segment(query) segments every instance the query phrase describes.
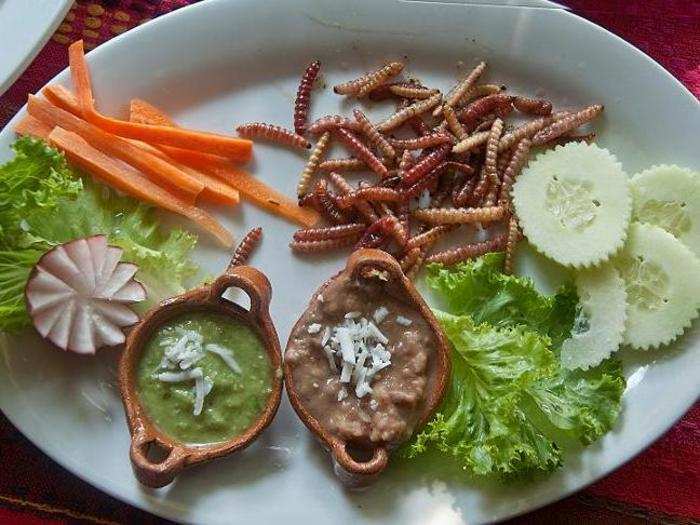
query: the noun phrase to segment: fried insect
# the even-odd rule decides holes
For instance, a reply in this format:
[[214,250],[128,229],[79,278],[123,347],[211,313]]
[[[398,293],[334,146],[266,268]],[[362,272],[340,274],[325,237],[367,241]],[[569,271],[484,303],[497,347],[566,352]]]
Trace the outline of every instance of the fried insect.
[[401,177],[405,176],[405,172],[414,164],[414,159],[411,153],[408,148],[403,151],[398,167],[398,172]]
[[539,99],[521,96],[514,96],[512,100],[512,104],[519,112],[530,115],[545,116],[550,115],[552,111],[552,104],[550,101],[543,99]]
[[308,126],[308,131],[313,134],[318,134],[334,130],[340,128],[344,128],[353,131],[360,131],[360,125],[355,121],[339,115],[326,115],[316,120]]
[[[438,181],[440,176],[444,173],[446,168],[444,163],[440,163],[426,175],[418,179],[415,183],[408,187],[403,189],[402,192],[404,199],[408,200],[418,196],[425,190],[434,185]],[[406,180],[406,177],[403,177],[402,182]]]
[[404,228],[398,218],[394,214],[389,214],[382,217],[367,228],[363,234],[362,238],[358,244],[358,246],[366,247],[366,242],[362,243],[364,239],[366,241],[374,236],[378,236],[386,238],[393,238],[399,247],[404,248],[408,238],[408,233]]
[[444,163],[446,168],[455,170],[456,171],[462,173],[466,175],[470,175],[475,172],[474,168],[468,164],[462,162],[454,161],[447,161]]
[[345,129],[335,129],[335,134],[354,155],[365,162],[369,168],[382,178],[386,177],[388,173],[388,170],[384,164],[373,154],[367,146],[363,144],[355,134]]
[[417,275],[422,267],[426,259],[427,250],[423,249],[420,252],[418,259],[409,270],[405,273],[406,277],[410,280],[414,280]]
[[319,205],[320,211],[326,219],[335,224],[343,224],[348,222],[348,218],[344,212],[336,205],[336,200],[332,198],[332,197],[328,190],[327,182],[324,179],[317,182],[314,190],[314,194]]
[[396,156],[396,152],[393,147],[371,122],[361,110],[356,108],[353,112],[355,119],[358,123],[362,132],[367,138],[370,144],[378,150],[386,159],[394,159]]
[[512,214],[508,222],[508,228],[506,237],[505,248],[504,271],[505,274],[509,275],[513,273],[514,261],[514,253],[517,242],[519,241],[522,236],[516,216]]
[[388,87],[389,92],[397,96],[410,99],[426,99],[440,92],[439,90],[426,88],[427,87],[403,84],[395,84]]
[[340,238],[316,241],[294,241],[289,244],[289,246],[294,252],[298,253],[307,254],[320,253],[328,251],[347,247],[353,245],[358,240],[358,235],[354,235]]
[[312,151],[306,164],[299,178],[299,181],[297,187],[297,193],[298,197],[302,197],[308,191],[311,180],[318,167],[318,166],[328,147],[330,142],[330,132],[325,132],[319,139]]
[[339,204],[346,209],[352,206],[358,201],[363,200],[373,202],[400,202],[404,198],[401,192],[391,188],[372,186],[359,188],[348,195],[343,195],[339,200]]
[[361,234],[367,226],[361,223],[349,223],[340,225],[318,228],[301,229],[296,231],[293,235],[294,241],[320,241],[341,238]]
[[399,262],[402,270],[405,273],[410,269],[417,263],[420,258],[421,252],[421,248],[417,247],[413,247],[407,251],[405,255],[401,258]]
[[252,253],[261,240],[263,231],[261,227],[257,227],[252,229],[245,235],[236,248],[234,252],[230,263],[229,268],[246,264]]
[[[447,94],[446,99],[447,104],[453,107],[457,106],[462,98],[474,84],[486,68],[486,62],[482,61],[462,80],[457,83]],[[442,108],[438,108],[432,115],[436,117],[440,115],[442,111]]]
[[481,98],[476,100],[457,112],[457,116],[459,120],[464,126],[467,131],[473,131],[479,124],[480,119],[494,112],[499,116],[503,117],[507,115],[512,108],[511,101],[511,97],[502,93],[498,93]]
[[500,250],[504,247],[506,240],[506,234],[500,234],[486,241],[466,244],[460,247],[450,249],[433,254],[426,258],[426,262],[431,263],[440,263],[446,265],[450,265],[483,255],[487,253]]
[[[363,200],[359,200],[353,203],[353,206],[367,223],[371,224],[378,219],[378,217],[372,206],[367,202]],[[349,195],[353,193],[353,188],[342,176],[336,173],[330,173],[329,178],[343,196]]]
[[452,143],[453,139],[449,134],[437,132],[424,135],[413,138],[405,139],[390,139],[391,144],[397,149],[410,150],[415,150],[429,148],[448,143]]
[[557,112],[548,117],[543,117],[529,122],[503,135],[499,143],[499,152],[510,148],[524,138],[531,138],[541,130],[552,124],[558,120],[570,115],[570,112]]
[[[477,184],[477,179],[473,177],[464,182],[464,183],[455,187],[452,196],[452,202],[455,207],[464,207],[471,203],[478,203],[484,195],[476,196],[474,195]],[[486,189],[483,190],[485,193]]]
[[362,76],[344,83],[334,86],[333,90],[336,94],[343,95],[355,95],[358,97],[364,97],[373,89],[394,76],[398,75],[404,69],[404,64],[399,62],[392,62]]
[[486,143],[490,135],[490,131],[481,131],[474,133],[458,143],[452,148],[452,153],[465,153],[470,151]]
[[471,87],[464,95],[460,101],[463,105],[464,104],[474,99],[502,92],[506,90],[506,86],[502,85],[490,84],[483,84]]
[[479,222],[484,223],[496,221],[502,219],[505,214],[505,208],[500,206],[482,206],[484,207],[464,208],[437,208],[419,209],[412,212],[414,217],[419,220],[432,224],[463,224]]
[[318,165],[318,170],[326,172],[339,171],[367,171],[369,168],[365,162],[359,159],[352,157],[347,158],[343,158],[329,159],[322,162]]
[[466,139],[468,134],[464,128],[459,121],[453,107],[448,104],[443,104],[443,114],[445,121],[447,127],[457,139],[458,141],[462,141]]
[[590,144],[595,141],[596,137],[596,133],[594,132],[581,135],[570,135],[566,134],[559,137],[548,142],[546,146],[552,148],[558,146],[562,146],[574,142],[584,142]]
[[516,178],[519,174],[527,161],[531,145],[530,139],[524,138],[519,142],[514,151],[509,163],[505,169],[503,175],[498,202],[498,206],[510,207],[510,192]]
[[320,70],[321,65],[320,61],[315,61],[308,65],[303,74],[299,84],[295,101],[294,118],[294,127],[297,134],[304,135],[306,131],[307,120],[311,101],[311,94],[314,83]]
[[536,146],[544,144],[565,134],[592,120],[596,117],[603,111],[604,107],[599,104],[594,104],[580,111],[558,120],[535,134],[532,138],[532,144]]
[[410,169],[405,172],[402,182],[403,187],[409,187],[411,186],[438,166],[445,158],[451,150],[451,144],[445,144],[432,151],[416,162]]
[[458,226],[456,225],[439,225],[431,228],[410,238],[406,245],[406,250],[409,250],[421,247],[427,244],[432,245],[448,233],[455,230]]
[[410,119],[424,113],[440,103],[442,96],[439,92],[427,99],[419,101],[398,111],[377,126],[377,129],[382,132],[386,132],[398,127]]
[[253,139],[262,139],[284,145],[306,150],[312,146],[307,139],[291,130],[275,125],[259,122],[254,122],[238,126],[236,130],[241,137]]
[[430,134],[431,130],[430,128],[424,121],[420,116],[416,116],[409,119],[408,123],[414,133],[419,136]]
[[490,206],[494,205],[498,195],[498,189],[500,185],[500,181],[497,164],[498,150],[498,145],[503,129],[503,121],[500,119],[496,119],[490,131],[489,137],[487,141],[485,157],[483,168],[490,183],[490,188],[485,202],[486,206]]

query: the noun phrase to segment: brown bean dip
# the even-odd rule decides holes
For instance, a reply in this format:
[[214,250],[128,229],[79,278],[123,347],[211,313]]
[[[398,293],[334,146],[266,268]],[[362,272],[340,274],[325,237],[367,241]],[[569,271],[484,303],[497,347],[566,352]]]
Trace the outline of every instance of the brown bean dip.
[[[434,370],[437,341],[429,325],[422,315],[403,298],[401,289],[377,279],[355,280],[346,275],[342,275],[321,288],[293,330],[284,358],[291,371],[290,377],[302,403],[323,428],[346,441],[362,445],[377,443],[396,444],[410,437],[419,419]],[[355,366],[347,365],[348,334],[354,334],[356,343],[360,334],[371,334],[353,346]],[[344,352],[339,340],[344,338],[346,343]],[[343,374],[344,362],[348,370]]]

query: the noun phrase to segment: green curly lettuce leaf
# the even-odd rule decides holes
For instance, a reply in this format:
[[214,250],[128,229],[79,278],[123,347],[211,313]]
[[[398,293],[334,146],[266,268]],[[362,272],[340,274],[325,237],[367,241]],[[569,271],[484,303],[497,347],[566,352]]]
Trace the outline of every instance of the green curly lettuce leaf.
[[567,285],[552,297],[539,294],[530,279],[501,274],[502,254],[490,254],[479,259],[449,268],[434,265],[429,268],[428,284],[442,297],[450,312],[436,311],[436,315],[452,346],[452,379],[450,388],[437,414],[414,439],[406,449],[406,456],[413,457],[434,448],[457,460],[466,472],[477,475],[499,475],[509,478],[540,472],[550,472],[562,465],[562,449],[575,441],[586,446],[608,432],[619,415],[621,396],[625,386],[620,362],[612,358],[587,371],[569,371],[561,366],[559,352],[562,341],[568,337],[576,315],[577,297],[573,286]]
[[31,269],[43,253],[54,246],[73,239],[101,233],[108,234],[109,242],[124,249],[123,258],[140,266],[136,277],[147,287],[149,300],[138,307],[144,308],[165,297],[182,292],[199,270],[190,258],[197,237],[180,229],[163,227],[153,208],[128,197],[123,196],[80,175],[67,164],[62,154],[38,140],[23,138],[14,143],[15,158],[0,167],[0,331],[16,331],[30,324],[24,301],[24,287]]

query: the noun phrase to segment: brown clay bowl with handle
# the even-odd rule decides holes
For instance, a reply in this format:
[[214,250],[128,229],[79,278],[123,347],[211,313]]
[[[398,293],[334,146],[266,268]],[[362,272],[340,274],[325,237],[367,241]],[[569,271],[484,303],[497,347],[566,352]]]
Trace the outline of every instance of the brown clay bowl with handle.
[[[231,454],[250,445],[272,421],[279,406],[283,382],[280,343],[269,313],[271,286],[265,275],[251,266],[235,266],[229,268],[209,286],[199,288],[167,300],[148,312],[127,338],[125,350],[119,363],[119,385],[131,437],[130,458],[135,475],[142,484],[151,487],[161,487],[170,483],[185,468]],[[218,313],[237,319],[247,324],[257,332],[269,357],[273,373],[271,392],[260,415],[248,429],[227,441],[210,444],[196,445],[182,443],[161,432],[150,420],[139,399],[136,386],[137,369],[143,350],[157,329],[165,323],[183,314],[194,312]],[[239,287],[250,297],[250,310],[221,297],[229,287]],[[161,461],[149,459],[149,448],[155,444],[168,455]]]
[[[351,255],[344,270],[322,285],[314,294],[309,307],[337,280],[347,277],[351,279],[377,279],[389,294],[401,297],[402,301],[424,319],[433,336],[434,350],[429,357],[427,382],[422,402],[415,408],[417,420],[415,429],[421,428],[432,416],[442,400],[446,391],[450,372],[449,348],[447,341],[432,312],[411,282],[403,273],[397,261],[386,252],[370,249],[361,249]],[[364,485],[374,480],[388,465],[391,451],[401,442],[366,441],[358,442],[340,437],[328,429],[309,409],[295,382],[295,374],[300,372],[285,359],[284,369],[286,389],[290,402],[301,420],[331,454],[336,474],[346,484],[354,486]],[[294,336],[304,329],[306,322],[304,314],[293,328],[285,351],[288,358]],[[363,450],[361,455],[356,454],[358,449]]]

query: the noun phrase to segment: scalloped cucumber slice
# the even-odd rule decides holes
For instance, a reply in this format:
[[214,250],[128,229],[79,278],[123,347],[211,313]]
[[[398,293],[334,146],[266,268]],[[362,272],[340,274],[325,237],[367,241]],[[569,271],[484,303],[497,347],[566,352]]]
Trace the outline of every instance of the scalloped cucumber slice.
[[631,195],[628,178],[615,156],[608,151],[593,144],[571,143],[538,155],[523,172],[514,185],[512,192],[514,205],[522,228],[529,241],[540,251],[561,264],[579,268],[592,266],[605,261],[619,249],[624,242],[631,215]]
[[580,303],[571,336],[562,343],[561,358],[563,366],[570,369],[580,368],[587,369],[600,363],[616,351],[622,343],[625,329],[627,298],[625,283],[613,265],[609,263],[599,267],[583,270],[576,275],[575,282]]
[[670,343],[683,333],[697,315],[700,304],[700,260],[682,243],[672,235],[658,226],[634,222],[630,227],[628,239],[623,250],[615,260],[615,265],[625,283],[628,307],[624,343],[638,349],[647,349]]
[[658,226],[672,234],[687,246],[698,256],[700,256],[700,174],[674,165],[658,165],[650,168],[635,175],[631,181],[633,200],[633,220]]

